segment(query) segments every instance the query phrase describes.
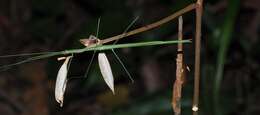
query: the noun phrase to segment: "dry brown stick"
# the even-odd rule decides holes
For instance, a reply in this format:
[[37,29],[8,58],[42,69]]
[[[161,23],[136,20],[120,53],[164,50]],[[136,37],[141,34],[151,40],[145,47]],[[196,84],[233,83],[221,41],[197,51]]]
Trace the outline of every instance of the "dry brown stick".
[[[176,60],[176,79],[173,86],[173,92],[172,105],[175,115],[180,115],[181,113],[181,103],[182,89],[185,77],[185,73],[184,73],[185,71],[183,61],[183,47],[182,43],[178,43],[178,50],[177,50],[178,52]],[[182,32],[183,30],[183,21],[182,16],[179,17],[178,32],[178,40],[182,40],[183,36]]]
[[[182,40],[183,38],[183,19],[181,15],[178,20],[178,40]],[[183,50],[183,44],[182,43],[178,43],[178,52],[182,52]]]
[[103,44],[113,41],[129,36],[137,34],[151,29],[155,28],[164,24],[174,19],[179,16],[184,14],[196,8],[196,4],[194,3],[193,3],[182,9],[169,16],[158,21],[153,23],[139,28],[126,33],[121,34],[108,38],[104,39],[100,41],[100,44]]
[[200,56],[201,42],[200,44],[201,40],[201,27],[202,15],[203,9],[202,4],[203,6],[203,0],[197,0],[196,15],[196,26],[195,43],[195,65],[194,82],[194,87],[193,104],[192,108],[193,112],[193,115],[198,115],[198,111],[199,107],[198,109],[199,99],[200,77]]

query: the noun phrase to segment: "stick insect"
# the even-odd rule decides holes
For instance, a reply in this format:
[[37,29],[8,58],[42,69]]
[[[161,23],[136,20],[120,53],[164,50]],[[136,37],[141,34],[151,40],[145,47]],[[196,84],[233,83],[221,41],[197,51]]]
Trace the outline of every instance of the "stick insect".
[[[114,79],[111,67],[109,62],[105,53],[102,52],[98,54],[98,57],[99,67],[101,71],[103,78],[108,86],[111,90],[113,94],[115,94],[114,89]],[[80,39],[80,42],[85,46],[89,48],[90,47],[94,47],[100,45],[102,45],[100,41],[100,39],[98,39],[98,36],[100,24],[100,19],[99,17],[98,22],[96,36],[90,35],[88,39]],[[134,81],[131,75],[128,71],[119,57],[114,50],[115,49],[111,49],[116,58],[122,66],[125,71],[129,77],[133,84]],[[90,69],[90,67],[92,63],[96,53],[96,51],[94,51],[94,52],[91,59],[90,63],[84,76],[85,77],[86,77]],[[122,35],[124,36],[124,32],[125,34],[129,28],[137,21],[138,17],[136,17],[128,26],[125,30]],[[117,43],[118,41],[117,39],[113,44],[113,45]]]
[[[201,26],[203,7],[203,0],[197,0],[197,2],[196,3],[192,3],[178,11],[160,20],[150,24],[133,30],[129,32],[118,35],[104,39],[99,42],[103,43],[101,44],[111,42],[125,37],[133,35],[150,30],[154,28],[156,28],[170,21],[171,21],[177,17],[191,11],[195,9],[196,11],[196,24],[195,45],[195,67],[194,78],[195,76],[194,85],[193,108],[193,114],[196,115],[198,114],[199,95],[200,73],[200,53],[201,31]],[[94,48],[92,50],[87,48],[82,48],[84,49],[76,49],[68,50],[53,52],[33,53],[27,54],[26,52],[25,54],[11,55],[0,56],[0,58],[14,57],[25,56],[34,56],[18,62],[7,65],[0,66],[0,69],[6,70],[13,66],[18,65],[32,61],[38,60],[50,57],[62,55],[81,53],[87,51],[93,51]],[[159,45],[177,43],[176,41],[153,41],[155,42],[129,44],[115,45],[113,45],[113,48],[122,48],[127,46],[128,47],[138,47],[142,46]],[[105,50],[110,49],[112,48],[107,48],[94,47],[100,50]],[[181,42],[183,43],[187,43],[191,42],[190,40],[186,41],[185,40]],[[112,52],[114,52],[113,49]]]

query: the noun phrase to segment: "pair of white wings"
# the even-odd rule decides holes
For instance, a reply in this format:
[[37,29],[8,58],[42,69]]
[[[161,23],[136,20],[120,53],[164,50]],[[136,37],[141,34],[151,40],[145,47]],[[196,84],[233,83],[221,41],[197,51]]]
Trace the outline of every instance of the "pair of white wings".
[[[67,57],[66,58],[66,59],[60,69],[59,69],[56,81],[55,90],[55,98],[58,103],[60,103],[61,108],[63,105],[64,94],[65,92],[67,82],[68,64],[68,63],[71,58],[71,56]],[[100,66],[101,73],[106,83],[109,87],[113,93],[114,95],[114,80],[112,72],[109,61],[108,60],[105,54],[106,53],[99,53],[98,56],[99,68]]]

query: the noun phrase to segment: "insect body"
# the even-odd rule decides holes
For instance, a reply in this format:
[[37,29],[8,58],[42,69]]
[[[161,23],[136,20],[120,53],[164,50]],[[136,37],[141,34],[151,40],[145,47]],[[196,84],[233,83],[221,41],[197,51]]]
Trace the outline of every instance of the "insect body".
[[[105,54],[106,53],[99,53],[98,56],[99,68],[100,66],[101,73],[106,83],[109,87],[113,93],[114,95],[114,80],[111,68],[108,60]],[[87,39],[80,39],[80,41],[84,46],[89,47],[93,47],[98,45],[102,45],[101,41],[97,38],[98,36],[99,26],[100,22],[100,18],[99,17],[98,23],[96,37],[92,35]],[[113,49],[111,49],[111,50],[116,57],[117,59],[120,63],[131,80],[133,84],[134,81],[130,74],[127,70],[123,63],[117,55]],[[123,33],[121,37],[123,37],[127,34],[125,34],[127,31],[134,23],[138,18],[138,16],[126,29]],[[97,51],[95,51],[92,57],[91,61],[91,63],[93,59],[96,52]],[[118,40],[117,40],[114,43],[115,45]],[[88,67],[87,71],[87,73],[89,69]]]
[[[106,83],[113,93],[114,95],[114,80],[112,72],[109,61],[108,60],[105,54],[106,53],[99,53],[98,55],[98,59],[100,70],[104,80],[105,80]],[[96,37],[92,35],[90,35],[89,39],[81,39],[80,41],[84,46],[89,47],[93,47],[97,45],[100,45],[100,40]]]
[[100,40],[96,37],[92,35],[89,35],[91,36],[87,39],[81,39],[79,40],[81,44],[82,43],[84,46],[88,47],[92,47],[100,44]]

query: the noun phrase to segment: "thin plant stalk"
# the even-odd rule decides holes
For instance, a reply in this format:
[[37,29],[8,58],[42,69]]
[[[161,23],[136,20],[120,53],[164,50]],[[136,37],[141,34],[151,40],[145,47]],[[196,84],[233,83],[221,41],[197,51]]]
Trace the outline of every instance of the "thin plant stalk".
[[175,44],[180,42],[185,43],[191,43],[191,40],[184,40],[180,41],[176,40],[173,40],[169,41],[155,41],[149,42],[131,43],[125,44],[107,45],[102,45],[94,47],[87,48],[89,47],[78,49],[73,49],[61,51],[53,52],[46,54],[41,55],[28,58],[24,60],[14,63],[8,65],[0,66],[0,70],[3,71],[8,69],[13,66],[23,64],[32,61],[43,59],[51,57],[63,55],[76,54],[85,52],[90,51],[94,51],[96,50],[101,51],[114,49],[123,48],[140,47],[149,46],[160,45]]
[[193,115],[198,115],[199,105],[199,96],[200,80],[200,58],[201,42],[201,24],[202,20],[203,4],[203,0],[197,0],[196,7],[196,25],[195,42],[195,65],[194,82],[194,88],[193,103],[192,107],[193,113]]
[[176,12],[171,15],[160,20],[151,24],[147,25],[144,26],[128,32],[126,33],[124,33],[111,37],[105,39],[100,41],[101,44],[109,43],[110,42],[126,37],[137,34],[143,32],[147,31],[154,28],[158,27],[166,23],[171,21],[180,16],[196,8],[196,3],[193,3],[184,8]]
[[[183,61],[183,47],[182,43],[178,43],[178,47],[177,52],[178,50],[176,61],[176,79],[173,86],[173,93],[172,104],[173,110],[175,114],[176,115],[181,115],[181,103],[182,89],[185,77],[185,70],[183,66],[184,66]],[[183,21],[182,16],[179,17],[178,32],[178,40],[182,40],[183,36],[182,32],[183,28]]]

